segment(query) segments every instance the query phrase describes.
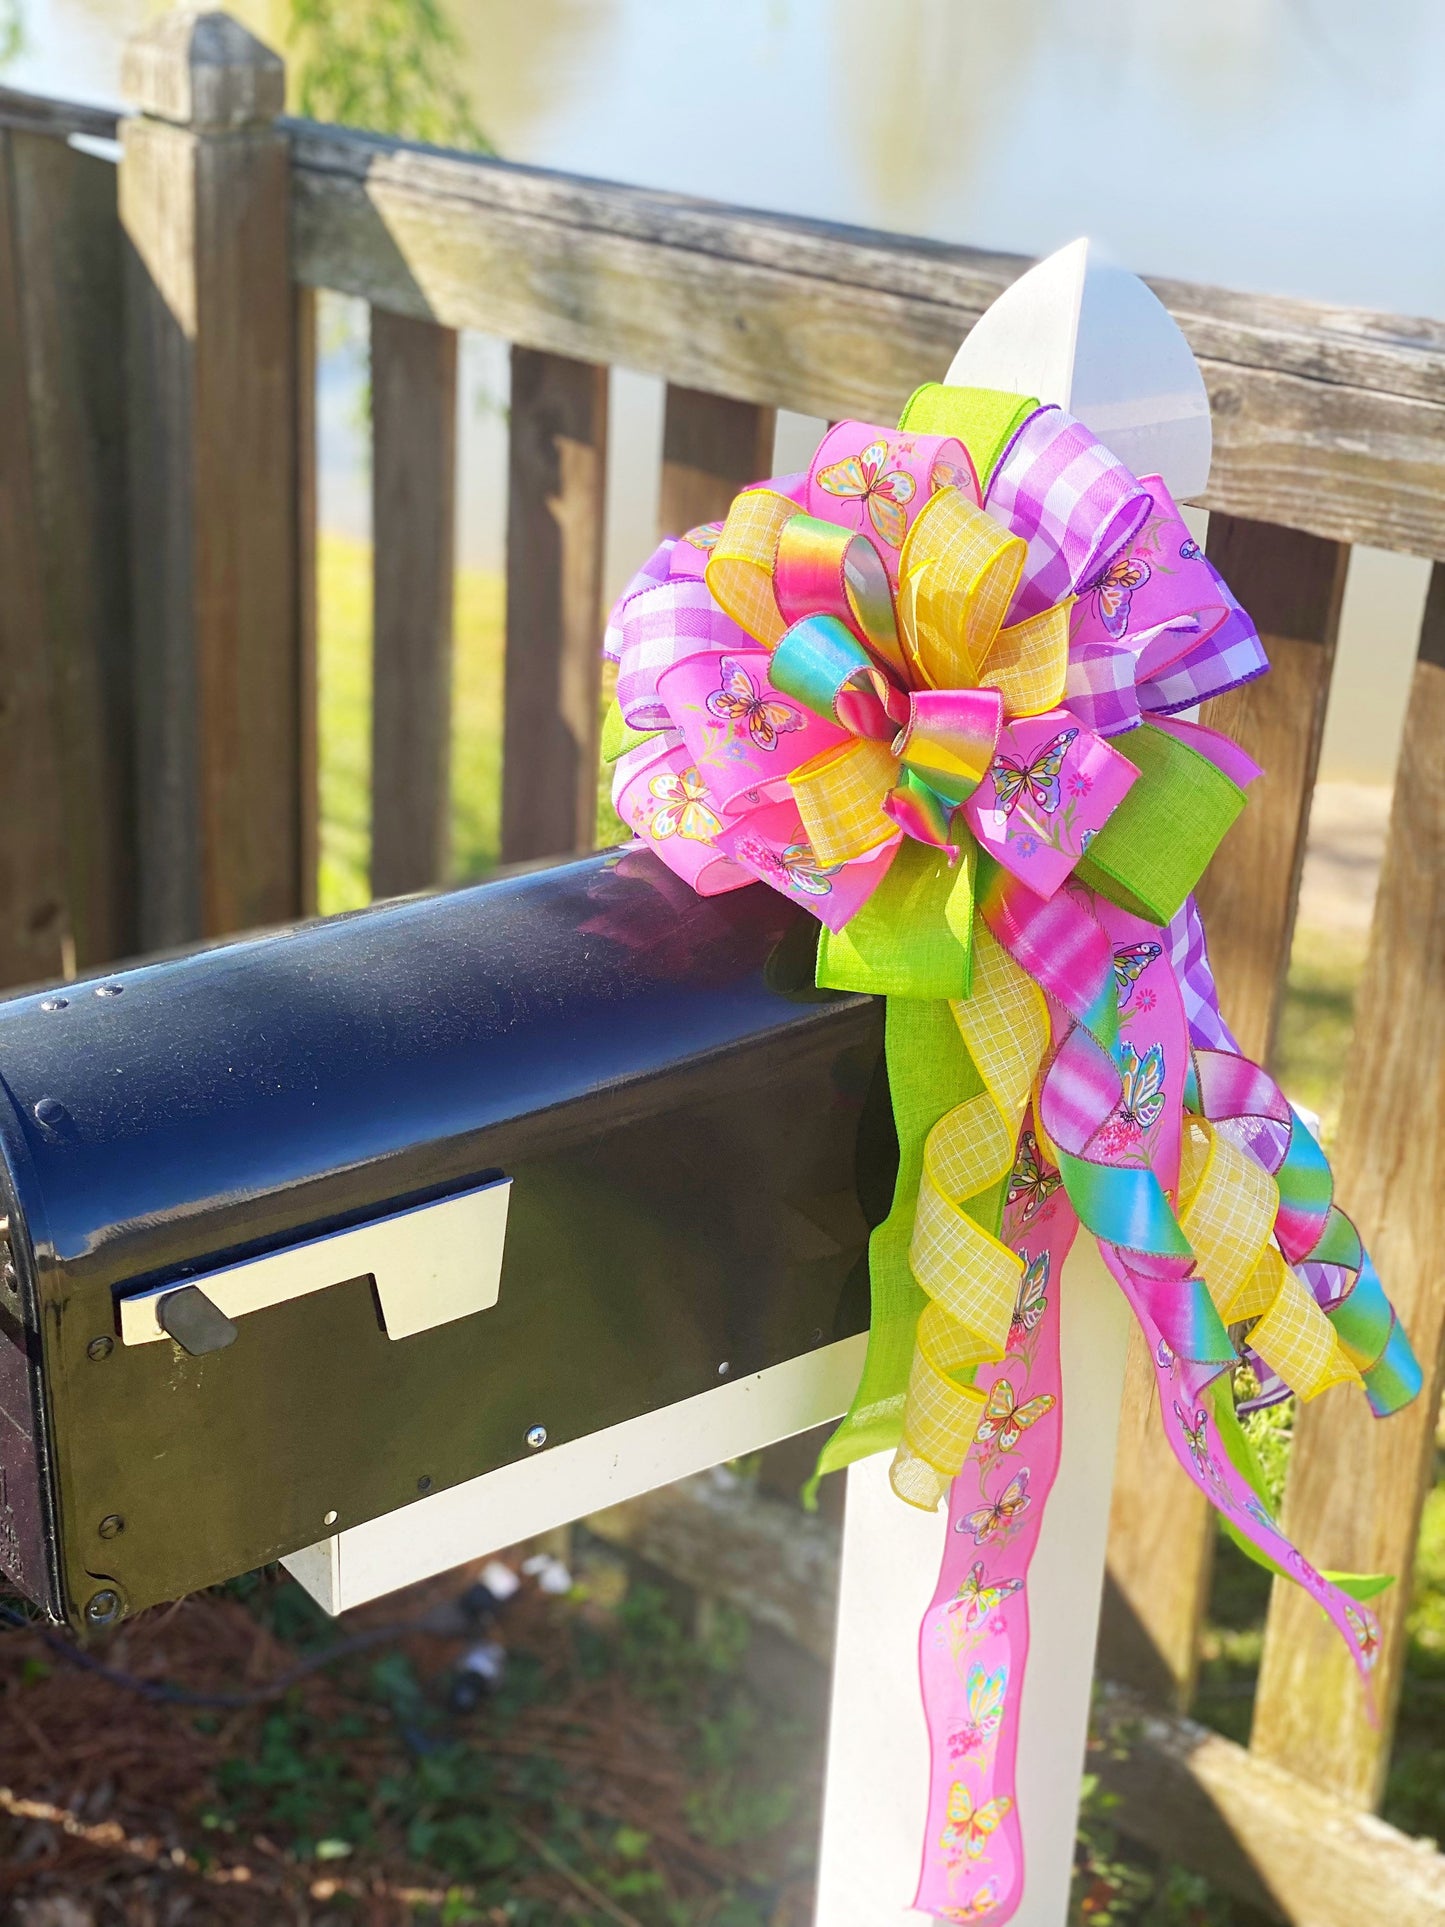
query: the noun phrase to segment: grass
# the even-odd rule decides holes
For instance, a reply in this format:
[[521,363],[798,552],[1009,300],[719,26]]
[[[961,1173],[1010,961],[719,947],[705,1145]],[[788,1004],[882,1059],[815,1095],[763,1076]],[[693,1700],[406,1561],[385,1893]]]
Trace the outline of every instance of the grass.
[[[323,533],[318,546],[320,765],[319,909],[326,915],[362,907],[370,901],[371,641],[370,545],[338,535]],[[504,583],[497,572],[461,568],[456,574],[452,695],[451,882],[481,880],[497,866],[500,847],[501,739],[504,668]],[[599,779],[597,828],[598,846],[621,840],[623,829],[611,808],[605,780]],[[604,699],[611,699],[611,673],[604,680]]]

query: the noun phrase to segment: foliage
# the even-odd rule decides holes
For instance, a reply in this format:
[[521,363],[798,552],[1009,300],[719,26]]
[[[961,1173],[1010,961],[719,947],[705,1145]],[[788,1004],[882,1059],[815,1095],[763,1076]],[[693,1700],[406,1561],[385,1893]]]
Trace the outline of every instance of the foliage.
[[0,0],[0,68],[24,52],[26,42],[23,16],[21,11],[20,0]]
[[461,37],[437,0],[292,0],[290,38],[294,66],[299,75],[298,102],[301,112],[310,117],[438,145],[491,154],[495,150],[476,121],[459,69],[465,52]]

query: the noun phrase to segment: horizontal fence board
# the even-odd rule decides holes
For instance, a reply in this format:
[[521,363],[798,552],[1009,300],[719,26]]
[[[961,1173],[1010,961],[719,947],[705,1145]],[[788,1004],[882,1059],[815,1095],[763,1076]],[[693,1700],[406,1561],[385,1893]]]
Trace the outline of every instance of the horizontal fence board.
[[[939,377],[971,323],[1026,264],[1020,259],[756,213],[290,122],[295,160],[293,263],[300,279],[454,327],[472,327],[549,352],[635,368],[686,386],[819,416],[891,420],[918,381]],[[1327,537],[1430,555],[1445,553],[1445,326],[1161,283],[1201,361],[1215,414],[1215,469],[1207,504],[1257,521],[1274,521]]]
[[83,103],[74,103],[31,94],[20,90],[0,87],[0,127],[65,139],[73,135],[105,140],[117,138],[121,116],[114,110]]
[[[1115,1819],[1125,1832],[1272,1916],[1307,1927],[1357,1927],[1379,1921],[1395,1927],[1435,1927],[1445,1915],[1445,1857],[1370,1815],[1363,1814],[1190,1720],[1162,1713],[1125,1689],[1105,1683],[1098,1692],[1094,1722],[1105,1743],[1090,1752],[1089,1766],[1122,1801]],[[586,1528],[702,1594],[728,1602],[827,1663],[832,1653],[839,1535],[835,1527],[717,1474],[703,1474],[586,1519]]]
[[1115,1819],[1123,1831],[1172,1860],[1207,1874],[1211,1882],[1279,1919],[1306,1927],[1436,1927],[1445,1916],[1445,1860],[1428,1841],[1413,1840],[1371,1815],[1360,1813],[1191,1720],[1161,1714],[1133,1696],[1105,1685],[1096,1699],[1094,1721],[1106,1743],[1091,1754],[1090,1766],[1121,1803]]

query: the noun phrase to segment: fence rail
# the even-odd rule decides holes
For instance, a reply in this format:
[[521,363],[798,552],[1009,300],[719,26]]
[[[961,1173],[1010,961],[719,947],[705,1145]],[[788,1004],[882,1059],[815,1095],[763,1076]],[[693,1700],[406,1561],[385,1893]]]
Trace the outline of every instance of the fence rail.
[[[660,523],[672,533],[721,510],[738,485],[770,467],[776,410],[888,420],[1023,266],[1020,260],[545,172],[280,117],[279,64],[236,24],[213,14],[147,28],[128,67],[139,111],[120,116],[0,90],[0,802],[0,982],[14,984],[313,908],[316,865],[316,290],[359,296],[372,310],[374,549],[374,888],[386,893],[445,881],[458,330],[481,329],[512,345],[502,814],[504,857],[545,858],[591,843],[596,754],[609,368],[621,365],[667,382]],[[1445,558],[1445,325],[1155,281],[1201,361],[1216,420],[1208,548],[1261,624],[1275,673],[1210,708],[1269,771],[1205,892],[1222,987],[1247,1047],[1267,1054],[1278,1017],[1350,545]],[[1337,1405],[1300,1414],[1284,1512],[1294,1538],[1346,1568],[1409,1571],[1430,1474],[1445,1300],[1433,1258],[1445,1231],[1445,569],[1437,560],[1414,676],[1389,844],[1350,1063],[1339,1175],[1426,1364],[1427,1396],[1384,1427]],[[1414,1922],[1443,1867],[1365,1817],[1383,1783],[1401,1674],[1407,1582],[1384,1599],[1380,1728],[1365,1725],[1347,1663],[1292,1589],[1275,1589],[1250,1750],[1182,1739],[1209,1579],[1212,1527],[1153,1421],[1147,1361],[1132,1362],[1116,1496],[1102,1665],[1158,1708],[1143,1757],[1173,1764],[1120,1779],[1132,1830],[1191,1857],[1186,1780],[1250,1863],[1283,1784],[1313,1788],[1330,1820],[1330,1881],[1304,1877],[1273,1903],[1291,1919],[1346,1919],[1324,1889],[1358,1890],[1374,1870]]]

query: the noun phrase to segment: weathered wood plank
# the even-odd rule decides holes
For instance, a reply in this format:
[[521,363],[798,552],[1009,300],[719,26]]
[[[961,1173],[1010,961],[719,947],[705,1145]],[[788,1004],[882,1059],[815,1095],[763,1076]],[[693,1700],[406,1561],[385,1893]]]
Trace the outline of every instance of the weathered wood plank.
[[58,801],[59,768],[53,731],[50,668],[39,557],[39,535],[25,367],[20,265],[15,235],[12,136],[0,132],[0,420],[6,427],[0,438],[0,823],[0,987],[61,976],[66,922],[66,883]]
[[[545,351],[639,368],[687,386],[830,418],[892,419],[916,382],[940,375],[967,327],[1024,265],[1016,258],[902,240],[509,166],[407,149],[400,144],[296,124],[295,245],[298,277],[454,327],[477,327]],[[1231,296],[1170,284],[1167,290],[1204,370],[1214,404],[1216,452],[1209,506],[1342,539],[1433,555],[1445,549],[1445,335],[1437,325]]]
[[511,862],[590,849],[594,841],[601,673],[601,612],[608,392],[608,369],[514,346],[512,352],[506,602],[506,647],[502,805],[502,859]]
[[[1312,1927],[1359,1927],[1363,1921],[1389,1921],[1392,1927],[1434,1927],[1445,1914],[1445,1856],[1253,1755],[1209,1729],[1158,1709],[1117,1685],[1105,1684],[1096,1702],[1094,1725],[1102,1744],[1092,1747],[1088,1766],[1121,1801],[1117,1820],[1125,1832],[1275,1918]],[[707,1595],[728,1601],[826,1662],[831,1658],[837,1562],[837,1529],[718,1475],[705,1474],[588,1518],[587,1528]]]
[[104,140],[116,138],[121,117],[113,110],[41,96],[6,87],[0,87],[0,126],[63,140],[75,135]]
[[281,101],[282,63],[224,15],[163,16],[128,46],[125,73],[141,105],[174,114],[176,100],[204,101],[209,121],[189,126],[147,114],[123,122],[119,200],[128,246],[125,306],[130,387],[132,540],[137,657],[142,942],[153,948],[289,919],[301,908],[294,328],[288,264],[288,155],[285,137],[256,116]]
[[[298,169],[461,200],[471,207],[528,216],[583,230],[648,242],[980,312],[1028,265],[1027,257],[732,205],[473,156],[451,155],[382,136],[291,120]],[[1186,317],[1196,351],[1215,359],[1445,402],[1445,322],[1155,279],[1149,283],[1172,310]]]
[[1297,1588],[1275,1581],[1256,1707],[1252,1745],[1259,1754],[1356,1804],[1373,1805],[1381,1792],[1403,1667],[1405,1619],[1423,1496],[1430,1488],[1445,1339],[1445,1286],[1438,1259],[1445,1237],[1445,965],[1445,565],[1436,564],[1425,614],[1365,975],[1361,985],[1335,1159],[1339,1200],[1357,1221],[1424,1367],[1425,1392],[1408,1410],[1382,1422],[1372,1419],[1362,1399],[1345,1387],[1300,1410],[1282,1522],[1317,1565],[1399,1574],[1398,1583],[1378,1601],[1384,1637],[1376,1674],[1383,1724],[1371,1727],[1349,1660],[1335,1635]]
[[298,670],[299,912],[306,917],[317,913],[320,853],[320,756],[318,534],[319,494],[317,293],[298,284],[292,290],[296,394],[296,573]]
[[1225,1015],[1246,1053],[1262,1064],[1270,1058],[1290,955],[1311,800],[1318,764],[1348,562],[1348,547],[1287,529],[1212,513],[1206,550],[1259,628],[1271,665],[1269,675],[1206,705],[1202,720],[1233,738],[1265,772],[1200,886],[1199,895]]
[[1112,1495],[1104,1598],[1100,1622],[1097,1664],[1099,1672],[1143,1693],[1155,1704],[1183,1709],[1191,1702],[1197,1678],[1200,1634],[1209,1588],[1215,1539],[1212,1511],[1176,1463],[1159,1422],[1154,1373],[1149,1349],[1136,1327],[1130,1335]]
[[1091,1751],[1089,1766],[1122,1802],[1116,1817],[1123,1831],[1277,1919],[1310,1927],[1359,1927],[1366,1922],[1402,1927],[1434,1927],[1445,1915],[1445,1859],[1426,1841],[1415,1841],[1191,1721],[1160,1714],[1143,1701],[1106,1686],[1096,1700],[1095,1727],[1104,1743]]
[[[1270,1055],[1287,972],[1304,850],[1348,560],[1346,547],[1285,529],[1215,514],[1210,516],[1207,551],[1259,626],[1272,665],[1269,676],[1206,705],[1204,720],[1233,737],[1265,772],[1201,885],[1199,895],[1226,1015],[1247,1054],[1264,1063]],[[1211,1508],[1178,1468],[1159,1425],[1152,1367],[1142,1343],[1131,1347],[1111,1520],[1108,1593],[1100,1643],[1101,1666],[1108,1676],[1180,1706],[1188,1706],[1197,1673],[1199,1635],[1212,1569],[1215,1535]]]
[[371,885],[374,898],[398,895],[444,882],[449,853],[451,698],[455,541],[457,335],[450,330],[374,309],[371,319],[374,631]]
[[670,384],[665,401],[659,524],[660,535],[679,535],[703,522],[723,517],[740,487],[770,475],[777,414],[774,410]]
[[25,362],[36,492],[38,554],[55,723],[70,925],[76,966],[83,971],[135,953],[138,948],[132,724],[132,640],[126,506],[126,403],[123,361],[116,351],[116,319],[121,307],[122,260],[115,167],[46,136],[10,135],[25,337]]

